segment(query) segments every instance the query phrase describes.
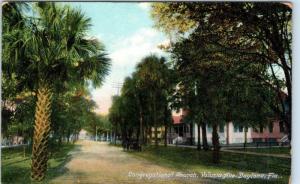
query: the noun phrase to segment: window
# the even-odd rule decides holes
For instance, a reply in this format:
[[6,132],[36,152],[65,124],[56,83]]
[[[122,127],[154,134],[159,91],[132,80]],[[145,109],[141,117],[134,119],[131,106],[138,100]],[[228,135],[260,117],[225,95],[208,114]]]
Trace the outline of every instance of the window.
[[189,133],[189,130],[191,125],[188,126],[187,124],[185,127],[186,130],[185,133]]
[[234,125],[234,132],[238,132],[238,126]]
[[290,111],[289,106],[288,100],[287,102],[285,99],[284,103],[285,113],[288,113]]
[[262,133],[264,128],[263,126],[260,126],[260,133]]
[[272,133],[273,131],[273,122],[271,122],[270,124],[269,122],[269,126],[268,129],[269,127],[269,132]]
[[220,133],[224,133],[224,126],[222,125],[219,126],[219,131]]
[[280,121],[279,124],[280,131],[281,133],[284,132],[284,125],[283,121]]
[[248,127],[245,127],[245,132],[248,132]]
[[239,132],[243,132],[243,126],[239,126]]
[[258,130],[255,126],[253,129],[254,132],[258,133]]

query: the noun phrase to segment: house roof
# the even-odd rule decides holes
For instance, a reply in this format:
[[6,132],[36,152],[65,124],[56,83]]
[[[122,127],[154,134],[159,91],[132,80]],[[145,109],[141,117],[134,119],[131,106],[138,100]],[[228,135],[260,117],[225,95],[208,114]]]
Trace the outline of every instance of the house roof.
[[182,116],[172,116],[173,122],[173,124],[178,124],[182,123]]

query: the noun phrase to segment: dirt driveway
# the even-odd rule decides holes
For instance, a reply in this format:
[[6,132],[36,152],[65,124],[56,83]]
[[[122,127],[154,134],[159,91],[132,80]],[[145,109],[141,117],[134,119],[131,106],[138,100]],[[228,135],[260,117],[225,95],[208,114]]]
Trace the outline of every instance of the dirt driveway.
[[193,178],[193,176],[188,176],[188,179],[181,176],[179,171],[174,170],[160,166],[143,159],[137,158],[123,151],[122,148],[111,146],[105,143],[90,141],[79,141],[76,146],[76,147],[71,153],[71,160],[61,169],[62,175],[52,180],[50,183],[65,184],[73,183],[100,184],[105,184],[134,183],[138,184],[155,183],[166,183],[170,184],[185,183],[208,183],[208,181],[199,180],[198,178]]

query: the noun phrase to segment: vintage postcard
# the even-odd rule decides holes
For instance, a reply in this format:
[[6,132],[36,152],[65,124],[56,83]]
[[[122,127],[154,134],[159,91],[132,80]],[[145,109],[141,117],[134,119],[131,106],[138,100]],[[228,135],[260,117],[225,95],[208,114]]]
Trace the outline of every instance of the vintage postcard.
[[82,183],[86,184],[151,183],[255,184],[287,184],[291,182],[292,96],[292,28],[293,4],[288,2],[147,2],[44,2],[6,1],[2,3],[2,48],[1,105],[2,109],[1,124],[1,181],[6,184],[49,183],[61,184]]

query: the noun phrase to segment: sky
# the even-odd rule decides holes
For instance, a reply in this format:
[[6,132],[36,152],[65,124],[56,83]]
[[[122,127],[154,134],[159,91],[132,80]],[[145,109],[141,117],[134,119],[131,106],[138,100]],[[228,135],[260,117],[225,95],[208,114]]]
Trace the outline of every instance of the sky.
[[154,28],[154,23],[150,16],[150,3],[137,3],[93,2],[83,2],[79,3],[69,2],[68,4],[83,11],[87,17],[91,18],[92,26],[89,32],[89,36],[98,38],[105,46],[108,56],[111,60],[110,74],[106,78],[104,84],[99,88],[95,89],[91,89],[92,99],[96,102],[98,107],[96,113],[107,114],[110,106],[111,106],[111,96],[118,94],[118,88],[120,88],[126,76],[130,76],[135,69],[136,64],[144,57],[150,54],[156,54],[159,56],[165,55],[157,46],[160,44],[167,43],[168,39],[165,35]]

